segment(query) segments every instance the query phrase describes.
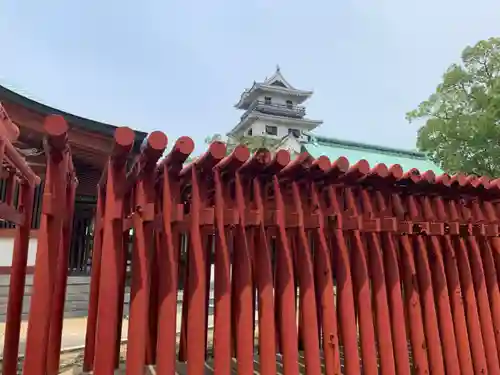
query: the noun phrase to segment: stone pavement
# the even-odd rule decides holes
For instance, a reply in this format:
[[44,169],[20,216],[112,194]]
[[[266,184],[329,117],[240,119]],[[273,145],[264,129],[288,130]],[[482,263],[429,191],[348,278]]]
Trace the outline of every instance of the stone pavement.
[[[85,342],[86,318],[70,318],[64,320],[62,340],[62,349],[68,349],[83,346]],[[21,328],[21,338],[19,352],[20,355],[24,355],[26,341],[27,325],[28,321],[23,321]],[[3,352],[5,328],[5,323],[0,323],[0,352]],[[126,340],[128,328],[128,320],[123,320],[122,338]]]
[[[86,317],[78,317],[76,318],[68,318],[64,320],[62,340],[62,349],[69,349],[84,346],[85,342],[86,322],[87,321]],[[23,321],[21,328],[21,338],[19,354],[24,355],[26,341],[27,325],[27,321]],[[0,353],[3,353],[3,345],[5,329],[5,323],[1,322],[0,325]],[[122,326],[122,340],[127,340],[128,324],[128,320],[124,318]],[[181,307],[179,304],[177,314],[177,332],[180,333],[181,323]],[[213,327],[213,314],[209,314],[208,326]]]

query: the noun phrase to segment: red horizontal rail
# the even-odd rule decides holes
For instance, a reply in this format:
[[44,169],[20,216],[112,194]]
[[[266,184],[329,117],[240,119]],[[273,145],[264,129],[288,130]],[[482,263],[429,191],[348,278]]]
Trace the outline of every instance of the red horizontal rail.
[[[366,160],[348,161],[344,156],[332,161],[325,157],[313,158],[306,153],[293,157],[286,151],[258,150],[253,156],[243,144],[230,150],[221,142],[213,142],[202,155],[185,164],[195,147],[188,136],[179,139],[161,161],[168,139],[162,132],[151,132],[132,161],[129,157],[135,135],[129,128],[119,128],[100,184],[94,248],[95,255],[84,369],[99,375],[111,374],[118,366],[126,277],[126,259],[131,249],[131,295],[126,370],[130,375],[142,372],[145,366],[155,366],[158,374],[170,374],[185,366],[190,374],[203,375],[208,364],[218,374],[230,374],[235,366],[238,373],[251,375],[257,370],[265,375],[309,373],[348,374],[477,373],[498,373],[500,339],[500,288],[499,283],[500,251],[500,180],[464,175],[436,175],[433,171],[403,170],[400,165],[370,164]],[[54,155],[67,149],[67,136],[60,119],[50,124],[52,134],[46,141]],[[40,373],[42,359],[30,345],[30,357],[36,360],[26,367],[28,375]],[[49,367],[54,371],[56,360],[51,359]]]

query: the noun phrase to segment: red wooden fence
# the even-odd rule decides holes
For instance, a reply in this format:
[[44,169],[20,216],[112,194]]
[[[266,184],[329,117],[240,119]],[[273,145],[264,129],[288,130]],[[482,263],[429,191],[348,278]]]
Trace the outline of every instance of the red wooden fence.
[[[194,148],[191,138],[181,137],[163,160],[159,161],[168,143],[164,133],[153,132],[142,146],[142,153],[134,160],[127,159],[135,138],[132,130],[120,127],[115,134],[115,145],[98,188],[90,302],[83,370],[98,375],[111,375],[120,364],[120,344],[128,257],[132,261],[130,314],[125,371],[131,375],[142,374],[146,365],[155,365],[157,374],[174,374],[183,363],[190,375],[203,375],[208,367],[218,375],[234,372],[250,375],[257,371],[265,375],[330,374],[500,374],[500,237],[500,181],[470,176],[436,176],[430,171],[403,171],[399,165],[369,165],[364,159],[352,165],[344,158],[332,161],[325,157],[314,159],[304,153],[291,162],[289,153],[261,150],[251,156],[247,148],[239,145],[227,157],[225,144],[214,142],[204,154],[190,163],[185,163]],[[67,224],[75,185],[61,123],[49,126],[48,184],[38,251],[24,372],[28,375],[57,374],[61,333],[60,323],[66,275],[62,266],[69,233]],[[213,328],[209,322],[212,275],[214,315]],[[182,284],[182,307],[177,302]]]

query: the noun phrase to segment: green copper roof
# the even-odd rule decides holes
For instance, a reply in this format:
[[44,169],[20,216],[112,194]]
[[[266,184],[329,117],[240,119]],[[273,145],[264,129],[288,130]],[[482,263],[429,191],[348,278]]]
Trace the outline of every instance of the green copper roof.
[[310,142],[303,145],[305,151],[307,151],[312,157],[316,158],[323,155],[329,157],[332,161],[342,156],[346,157],[352,165],[362,159],[367,160],[371,166],[381,163],[388,165],[399,164],[406,171],[415,168],[421,171],[431,170],[437,174],[441,174],[444,172],[426,157],[425,154],[418,152],[365,144],[331,138],[312,136]]

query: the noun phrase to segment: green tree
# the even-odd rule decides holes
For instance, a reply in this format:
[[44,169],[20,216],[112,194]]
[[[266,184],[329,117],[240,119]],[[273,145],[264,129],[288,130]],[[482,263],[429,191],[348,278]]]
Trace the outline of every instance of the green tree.
[[461,56],[461,62],[450,66],[445,73],[441,82],[427,100],[421,102],[417,109],[406,114],[408,121],[424,120],[425,124],[418,130],[417,147],[422,151],[428,153],[429,157],[446,171],[451,173],[462,172],[493,177],[500,177],[500,38],[491,38],[464,49]]
[[215,141],[221,141],[225,143],[227,147],[228,153],[232,151],[238,144],[242,144],[247,146],[252,154],[256,151],[262,148],[272,149],[280,140],[269,139],[271,138],[260,136],[250,136],[232,137],[228,137],[225,141],[221,134],[215,134],[205,139],[205,143],[209,144]]

